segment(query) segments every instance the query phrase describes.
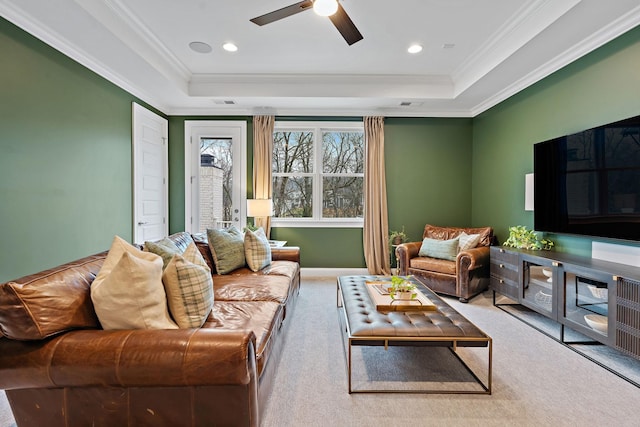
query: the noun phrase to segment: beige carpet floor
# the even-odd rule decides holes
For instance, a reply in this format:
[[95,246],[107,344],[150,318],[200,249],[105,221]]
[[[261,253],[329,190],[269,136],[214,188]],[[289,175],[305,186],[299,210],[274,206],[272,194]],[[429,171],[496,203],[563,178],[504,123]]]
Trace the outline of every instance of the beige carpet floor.
[[[445,298],[447,302],[491,336],[494,341],[494,356],[493,395],[348,394],[345,362],[337,316],[335,278],[303,278],[301,294],[292,316],[271,399],[263,415],[263,427],[310,426],[389,426],[631,426],[639,426],[637,408],[640,401],[640,389],[634,386],[504,312],[492,306],[490,294],[480,295],[467,304],[462,304],[453,298]],[[0,427],[13,426],[13,419],[8,411],[4,393],[0,393]]]

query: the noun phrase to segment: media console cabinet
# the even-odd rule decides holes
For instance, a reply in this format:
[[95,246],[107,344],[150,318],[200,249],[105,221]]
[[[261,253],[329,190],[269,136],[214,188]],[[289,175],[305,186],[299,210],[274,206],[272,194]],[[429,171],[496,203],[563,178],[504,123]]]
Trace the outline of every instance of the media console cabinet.
[[494,246],[490,249],[490,289],[494,291],[494,305],[497,292],[522,305],[561,324],[561,341],[564,341],[564,326],[568,327],[577,332],[598,342],[615,348],[624,354],[640,360],[640,268],[601,260],[550,251],[532,251]]

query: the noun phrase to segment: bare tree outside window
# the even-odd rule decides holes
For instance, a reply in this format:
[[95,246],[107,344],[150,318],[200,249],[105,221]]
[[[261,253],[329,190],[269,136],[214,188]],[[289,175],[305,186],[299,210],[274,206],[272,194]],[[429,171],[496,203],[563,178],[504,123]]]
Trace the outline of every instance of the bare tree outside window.
[[[364,172],[364,136],[361,130],[331,130],[318,127],[312,130],[278,130],[274,132],[273,173],[273,190],[274,218],[363,218],[364,201],[363,196]],[[314,212],[314,201],[319,204]],[[314,188],[320,193],[314,195]]]
[[322,217],[327,218],[363,218],[364,151],[364,140],[362,132],[323,132],[323,178],[322,182],[323,196],[323,204]]

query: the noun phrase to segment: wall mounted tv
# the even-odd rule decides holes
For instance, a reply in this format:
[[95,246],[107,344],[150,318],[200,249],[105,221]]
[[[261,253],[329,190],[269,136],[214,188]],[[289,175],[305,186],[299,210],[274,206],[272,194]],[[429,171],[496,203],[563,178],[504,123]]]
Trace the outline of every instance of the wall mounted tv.
[[640,241],[640,116],[586,130],[578,133],[535,144],[534,150],[534,228],[539,231],[628,240]]

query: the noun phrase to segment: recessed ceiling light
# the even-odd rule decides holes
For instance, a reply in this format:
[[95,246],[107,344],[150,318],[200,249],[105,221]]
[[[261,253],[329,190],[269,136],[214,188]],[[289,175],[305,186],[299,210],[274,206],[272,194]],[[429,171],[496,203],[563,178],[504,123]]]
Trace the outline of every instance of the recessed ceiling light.
[[200,53],[209,53],[212,51],[212,47],[208,44],[203,42],[194,41],[194,42],[189,43],[189,47],[194,51]]
[[421,45],[417,44],[412,44],[407,50],[409,53],[414,54],[421,52],[423,48]]
[[235,44],[231,42],[228,42],[222,45],[223,49],[229,52],[235,52],[239,49],[238,48]]

